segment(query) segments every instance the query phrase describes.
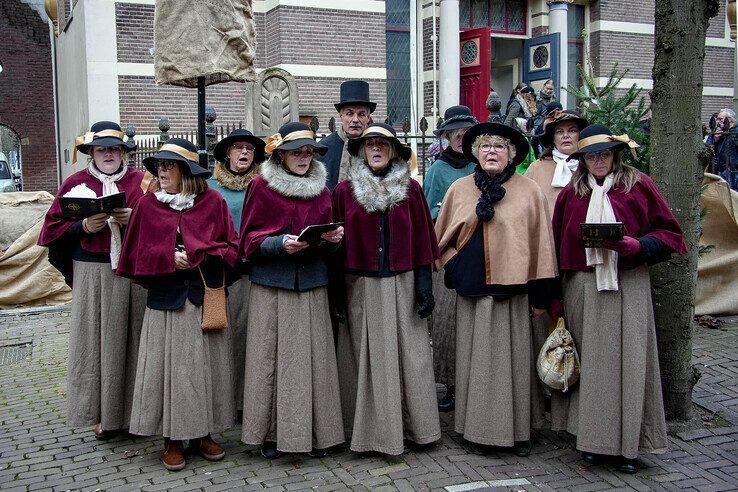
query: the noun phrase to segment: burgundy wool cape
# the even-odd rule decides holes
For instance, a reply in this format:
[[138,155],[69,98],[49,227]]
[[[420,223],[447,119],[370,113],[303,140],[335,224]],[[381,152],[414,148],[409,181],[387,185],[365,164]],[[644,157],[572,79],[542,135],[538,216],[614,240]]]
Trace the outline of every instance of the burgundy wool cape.
[[209,188],[195,198],[193,207],[182,211],[177,211],[165,204],[158,201],[154,193],[147,193],[140,201],[131,218],[123,245],[117,274],[139,280],[144,280],[153,276],[175,273],[174,253],[176,245],[177,231],[179,227],[189,264],[193,268],[199,266],[207,255],[220,257],[231,268],[235,267],[237,258],[237,237],[227,203],[217,191]]
[[[391,207],[387,212],[390,231],[389,254],[390,263],[389,268],[392,272],[405,272],[421,266],[433,264],[440,255],[433,222],[421,186],[411,178],[406,199]],[[374,271],[379,270],[379,252],[377,246],[380,242],[380,228],[382,213],[377,212],[369,213],[359,203],[353,195],[351,181],[343,181],[334,189],[333,200],[334,220],[345,222],[345,234],[343,240],[343,248],[345,252],[344,267],[351,270]]]
[[[643,173],[639,173],[640,178],[627,194],[621,186],[613,187],[608,194],[616,219],[624,224],[624,235],[636,238],[648,236],[661,240],[671,251],[680,254],[686,253],[687,249],[681,228],[652,179]],[[586,216],[591,194],[579,197],[570,183],[562,190],[557,199],[553,214],[553,230],[560,270],[583,271],[590,271],[594,268],[586,265],[585,248],[581,245],[580,224],[586,222]],[[618,262],[618,270],[630,270],[642,264],[637,255],[624,257],[619,255]]]

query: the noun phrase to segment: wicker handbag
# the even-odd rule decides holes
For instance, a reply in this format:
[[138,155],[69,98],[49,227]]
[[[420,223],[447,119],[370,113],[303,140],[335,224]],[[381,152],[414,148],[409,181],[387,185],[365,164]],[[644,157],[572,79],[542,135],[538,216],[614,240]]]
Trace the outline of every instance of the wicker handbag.
[[211,288],[207,286],[201,269],[198,268],[203,284],[204,292],[202,311],[201,329],[205,331],[226,329],[228,325],[227,304],[225,290],[225,272],[223,275],[223,286],[216,288]]
[[566,329],[563,318],[559,318],[556,328],[552,332],[545,341],[538,357],[536,366],[539,377],[548,387],[565,392],[579,380],[580,370],[580,360],[570,332]]

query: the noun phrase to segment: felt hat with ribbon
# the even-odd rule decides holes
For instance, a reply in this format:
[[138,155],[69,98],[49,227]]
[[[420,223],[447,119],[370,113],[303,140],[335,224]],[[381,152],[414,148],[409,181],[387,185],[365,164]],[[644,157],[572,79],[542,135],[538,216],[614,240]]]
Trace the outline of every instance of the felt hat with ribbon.
[[589,125],[588,121],[576,112],[571,110],[565,110],[555,109],[547,114],[542,124],[543,130],[542,134],[539,137],[540,141],[544,147],[554,147],[554,133],[556,128],[560,123],[569,122],[575,123],[578,127],[580,132]]
[[307,146],[313,147],[316,153],[323,155],[327,152],[328,148],[315,140],[315,133],[305,124],[298,122],[291,122],[280,127],[279,132],[274,134],[269,137],[265,149],[267,153],[271,154],[276,150],[281,150],[285,151],[299,149],[300,147]]
[[193,176],[199,176],[206,179],[212,175],[211,171],[200,166],[199,163],[198,149],[193,143],[185,139],[179,138],[169,138],[153,156],[146,157],[143,161],[145,168],[156,177],[158,172],[157,164],[159,160],[173,160],[183,163]]
[[347,146],[348,151],[352,156],[357,156],[363,143],[369,138],[380,137],[387,139],[394,146],[397,153],[402,160],[409,161],[412,156],[412,150],[409,146],[405,145],[397,138],[395,129],[389,125],[382,123],[374,123],[365,130],[360,137],[349,139]]
[[464,154],[469,160],[478,164],[478,158],[473,155],[472,150],[472,146],[477,137],[482,135],[493,136],[500,136],[509,139],[516,149],[516,153],[511,164],[516,165],[520,164],[528,155],[530,146],[525,136],[519,130],[503,124],[483,122],[471,127],[465,134],[462,140],[462,149]]
[[471,110],[466,106],[462,105],[448,107],[445,112],[442,124],[433,132],[436,136],[440,136],[443,132],[454,129],[471,127],[478,123],[478,120],[471,114]]
[[135,150],[137,146],[133,139],[127,142],[123,140],[125,135],[119,124],[109,121],[100,121],[92,125],[90,131],[80,136],[75,138],[75,149],[73,155],[73,163],[77,163],[77,151],[90,155],[92,147],[101,147],[106,148],[119,146],[126,152]]
[[255,136],[248,130],[239,128],[234,130],[228,134],[228,136],[220,140],[215,146],[213,150],[213,155],[217,161],[225,163],[228,157],[228,149],[231,144],[240,141],[248,142],[254,146],[254,153],[253,164],[259,164],[265,160],[265,142],[261,139]]
[[629,149],[634,158],[638,159],[638,155],[635,149],[639,147],[639,144],[632,140],[627,134],[619,135],[613,135],[610,129],[604,125],[596,124],[592,124],[583,129],[579,134],[578,150],[569,157],[569,159],[577,158],[581,161],[581,157],[585,154],[591,152],[597,152],[608,149],[619,150],[625,148]]
[[364,106],[368,107],[371,114],[376,109],[376,103],[370,101],[369,90],[369,85],[366,81],[360,80],[349,80],[342,83],[340,87],[340,99],[338,103],[334,104],[336,110],[340,112],[343,107],[349,105],[360,106]]

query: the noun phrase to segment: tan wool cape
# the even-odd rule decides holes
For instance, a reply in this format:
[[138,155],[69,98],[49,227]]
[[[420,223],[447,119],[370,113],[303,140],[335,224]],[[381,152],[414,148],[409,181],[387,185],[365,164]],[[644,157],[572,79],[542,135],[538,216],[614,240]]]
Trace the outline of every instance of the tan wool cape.
[[531,179],[537,183],[546,198],[549,213],[553,212],[556,200],[563,188],[556,187],[552,186],[553,175],[557,165],[551,157],[543,159],[539,159],[533,162],[528,168],[524,176]]

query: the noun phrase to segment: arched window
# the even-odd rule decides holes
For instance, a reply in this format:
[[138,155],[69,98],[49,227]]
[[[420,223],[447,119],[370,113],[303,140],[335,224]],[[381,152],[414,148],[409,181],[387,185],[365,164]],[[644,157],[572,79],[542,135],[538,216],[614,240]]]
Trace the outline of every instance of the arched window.
[[5,173],[10,172],[16,180],[16,185],[20,191],[22,187],[22,172],[21,149],[21,142],[16,132],[12,128],[0,123],[0,153],[7,161],[9,169],[5,169],[0,172],[0,180],[7,179]]
[[527,5],[526,0],[460,0],[460,28],[465,29],[484,27],[490,27],[492,32],[502,34],[517,34],[526,35]]

